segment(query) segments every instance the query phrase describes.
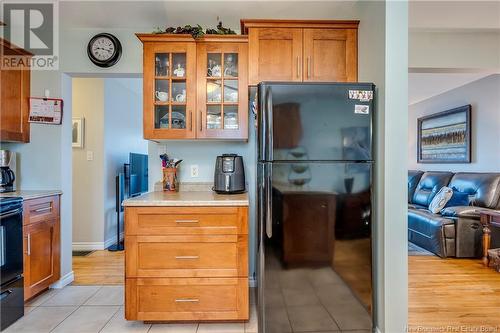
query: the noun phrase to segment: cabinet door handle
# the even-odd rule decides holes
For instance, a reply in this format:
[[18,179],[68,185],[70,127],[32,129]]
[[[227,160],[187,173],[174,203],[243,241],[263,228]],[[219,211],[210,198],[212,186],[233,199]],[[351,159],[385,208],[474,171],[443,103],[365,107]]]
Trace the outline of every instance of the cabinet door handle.
[[35,210],[35,212],[40,213],[38,212],[51,211],[52,209],[52,207],[50,206],[48,207],[40,208]]
[[193,129],[193,120],[192,113],[190,110],[190,130],[192,133]]
[[311,63],[309,55],[307,58],[307,78],[310,78],[311,72]]
[[299,78],[300,76],[300,58],[298,55],[296,59],[297,65],[297,70],[296,77]]
[[31,237],[29,233],[27,235],[27,255],[30,256],[31,254]]
[[199,220],[195,220],[195,219],[190,220],[186,219],[187,220],[177,220],[174,222],[179,223],[199,223]]
[[192,260],[199,259],[199,256],[175,256],[175,259],[180,260]]
[[204,131],[203,130],[203,118],[202,114],[203,115],[202,111],[200,111],[200,132]]
[[179,299],[175,299],[175,302],[199,302],[199,299],[191,298],[183,298]]

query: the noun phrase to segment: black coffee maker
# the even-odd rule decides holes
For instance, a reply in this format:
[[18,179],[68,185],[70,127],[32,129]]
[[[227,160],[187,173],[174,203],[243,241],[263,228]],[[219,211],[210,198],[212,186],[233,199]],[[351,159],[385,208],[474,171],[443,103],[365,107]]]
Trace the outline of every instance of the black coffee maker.
[[243,161],[243,157],[236,154],[224,154],[221,156],[217,156],[215,168],[214,181],[214,191],[220,194],[233,194],[245,192],[245,179]]
[[12,164],[12,160],[15,155],[7,150],[0,150],[0,193],[11,192],[15,190],[14,187],[15,175],[13,171],[12,171],[10,167]]

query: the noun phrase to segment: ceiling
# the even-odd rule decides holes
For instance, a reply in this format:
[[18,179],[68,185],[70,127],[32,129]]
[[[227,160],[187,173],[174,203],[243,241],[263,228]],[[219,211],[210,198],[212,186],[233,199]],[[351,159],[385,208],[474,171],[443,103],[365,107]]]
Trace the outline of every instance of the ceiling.
[[450,29],[465,30],[475,29],[486,30],[500,30],[500,1],[496,0],[484,1],[476,1],[450,0],[440,1],[418,0],[410,0],[409,9],[409,28],[412,30],[446,30]]
[[482,72],[480,73],[409,73],[409,85],[408,87],[409,105],[411,105],[459,87],[492,74],[491,72]]
[[356,19],[356,9],[360,2],[355,1],[267,1],[263,0],[251,1],[229,0],[219,1],[123,1],[107,0],[109,1],[60,1],[60,26],[66,28],[94,28],[133,29],[146,32],[151,31],[156,27],[175,26],[183,26],[187,24],[199,24],[203,27],[215,27],[218,23],[217,18],[223,21],[224,25],[239,31],[241,18],[269,18],[326,19],[351,18]]

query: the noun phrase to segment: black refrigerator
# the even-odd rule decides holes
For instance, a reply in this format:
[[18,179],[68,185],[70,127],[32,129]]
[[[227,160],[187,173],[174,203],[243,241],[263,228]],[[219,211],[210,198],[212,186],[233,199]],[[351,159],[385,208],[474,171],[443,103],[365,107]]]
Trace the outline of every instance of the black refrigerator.
[[372,197],[374,96],[376,87],[370,83],[297,83],[261,82],[257,88],[257,141],[258,149],[257,183],[258,209],[257,275],[258,288],[257,297],[259,332],[268,333],[365,330],[371,331],[373,314],[372,271]]

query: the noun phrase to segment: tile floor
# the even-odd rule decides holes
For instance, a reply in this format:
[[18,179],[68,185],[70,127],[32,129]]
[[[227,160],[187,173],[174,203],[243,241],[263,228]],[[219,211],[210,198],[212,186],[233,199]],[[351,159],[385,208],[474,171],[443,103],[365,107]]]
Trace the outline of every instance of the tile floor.
[[209,324],[145,324],[141,322],[133,322],[124,320],[124,295],[123,286],[68,286],[60,290],[52,289],[42,294],[26,304],[25,309],[25,316],[8,328],[4,333],[43,333],[47,332],[62,333],[183,333],[257,333],[257,322],[254,302],[251,297],[251,320],[247,323]]

